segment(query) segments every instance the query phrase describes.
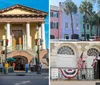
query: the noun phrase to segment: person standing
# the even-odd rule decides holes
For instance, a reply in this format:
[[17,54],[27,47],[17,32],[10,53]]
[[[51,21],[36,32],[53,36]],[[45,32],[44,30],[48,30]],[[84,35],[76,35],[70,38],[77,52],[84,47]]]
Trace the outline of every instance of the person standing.
[[82,72],[82,79],[86,79],[86,63],[83,59],[83,63]]
[[42,65],[40,61],[39,66],[40,73],[42,73]]
[[15,63],[14,63],[12,64],[13,68],[13,73],[16,65]]
[[31,61],[30,66],[31,71],[32,73],[34,69],[34,65]]
[[2,63],[0,63],[0,71],[2,74],[3,67]]
[[8,68],[9,66],[7,62],[5,64],[6,73],[8,74]]
[[28,72],[29,66],[27,62],[25,65],[25,70],[27,74]]

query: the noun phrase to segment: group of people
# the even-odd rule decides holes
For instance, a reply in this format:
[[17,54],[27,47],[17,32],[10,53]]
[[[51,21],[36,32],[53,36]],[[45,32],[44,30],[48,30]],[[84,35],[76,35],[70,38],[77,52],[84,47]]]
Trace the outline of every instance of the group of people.
[[[35,68],[34,64],[31,62],[30,64],[26,63],[25,66],[25,71],[27,74],[30,67],[31,72],[33,72]],[[0,63],[0,72],[2,73],[3,72],[3,68],[5,68],[6,73],[8,73],[8,69],[9,65],[7,62],[3,65],[4,64]],[[42,66],[41,62],[40,62],[37,67],[38,67],[38,69],[40,72],[41,74],[42,70]],[[14,70],[16,66],[16,64],[14,63],[12,63],[13,73],[14,71]]]
[[[5,73],[8,73],[8,67],[9,67],[9,64],[7,62],[4,65],[2,63],[0,63],[0,72],[2,73],[3,72],[3,69],[5,67]],[[5,66],[3,67],[3,66]]]
[[[25,70],[27,74],[28,72],[29,66],[32,73],[33,72],[35,68],[33,63],[31,62],[30,64],[26,63],[28,64],[25,64]],[[38,65],[38,69],[40,72],[41,74],[42,70],[42,66],[41,61]]]

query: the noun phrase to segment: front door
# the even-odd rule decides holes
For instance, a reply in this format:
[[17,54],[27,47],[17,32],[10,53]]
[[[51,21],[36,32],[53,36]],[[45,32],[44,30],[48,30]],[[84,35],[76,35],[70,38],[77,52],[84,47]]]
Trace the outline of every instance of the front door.
[[13,35],[15,40],[16,40],[16,45],[23,44],[23,31],[21,30],[12,30]]
[[12,57],[16,60],[15,62],[16,66],[15,64],[15,70],[25,70],[25,64],[28,63],[28,59],[26,57],[22,56],[16,56]]
[[94,78],[96,79],[100,79],[100,60],[98,60],[95,66],[94,71]]

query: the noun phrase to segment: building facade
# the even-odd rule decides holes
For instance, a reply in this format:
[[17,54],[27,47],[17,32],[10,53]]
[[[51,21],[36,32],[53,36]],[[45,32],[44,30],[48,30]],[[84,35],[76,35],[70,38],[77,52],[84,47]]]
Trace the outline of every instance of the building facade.
[[[33,58],[37,58],[37,46],[35,45],[36,41],[34,40],[38,39],[42,39],[43,41],[41,46],[40,47],[40,59],[42,59],[47,52],[46,50],[45,43],[45,32],[44,27],[45,29],[44,21],[45,23],[45,18],[47,15],[47,13],[36,9],[24,6],[18,4],[13,6],[0,10],[0,40],[3,40],[8,39],[8,43],[7,50],[8,51],[7,58],[12,57],[16,59],[16,64],[24,65],[25,63],[29,63],[31,62]],[[1,51],[5,49],[5,47],[4,46],[0,46],[0,49]],[[42,55],[41,53],[42,51]],[[1,60],[2,62],[2,59]]]
[[[59,2],[59,6],[58,7],[56,6],[51,5],[50,10],[51,13],[50,14],[51,17],[50,18],[51,26],[50,24],[51,29],[50,29],[51,31],[50,32],[51,36],[50,34],[51,39],[72,39],[72,30],[71,23],[71,19],[70,15],[67,15],[65,11],[63,9],[64,5],[63,2]],[[84,24],[84,18],[85,18],[83,14],[81,13],[80,12],[78,9],[76,14],[72,13],[73,21],[74,37],[75,39],[84,40],[85,35],[84,34],[84,26],[85,26],[86,32],[86,40],[89,40],[90,39],[94,36],[100,36],[100,27],[99,25],[97,29],[97,26],[93,25],[92,28],[92,30],[90,24],[88,23],[86,23],[86,27]],[[98,10],[98,15],[100,14]]]
[[[62,14],[62,19],[63,23],[62,24],[62,38],[65,39],[72,39],[72,30],[71,23],[71,19],[70,15],[67,15],[64,10]],[[75,37],[73,38],[78,39],[79,39],[80,35],[79,37],[80,33],[80,13],[78,10],[76,14],[72,14],[73,20],[73,25],[74,33]],[[62,8],[63,10],[63,7]]]
[[[94,79],[94,75],[96,75],[97,71],[98,73],[100,63],[98,62],[100,61],[98,58],[97,68],[94,70],[96,70],[96,74],[94,71],[92,66],[91,66],[93,62],[93,59],[95,59],[97,55],[98,57],[100,54],[100,42],[96,43],[95,42],[93,43],[88,42],[84,43],[80,43],[76,42],[72,43],[56,42],[57,43],[53,42],[51,44],[51,49],[50,53],[51,51],[50,58],[50,64],[51,68],[71,68],[75,69],[75,68],[77,69],[78,68],[77,65],[78,67],[77,62],[78,59],[81,55],[83,51],[83,59],[86,63],[87,74],[86,77],[92,79]],[[100,75],[98,78],[100,79]],[[99,72],[98,74],[100,74]],[[89,70],[90,69],[92,70]]]
[[[63,9],[63,6],[60,1],[59,6],[59,7],[51,5],[50,10],[50,17],[51,15],[50,20],[51,24],[50,27],[51,27],[50,31],[51,29],[50,33],[51,33],[50,37],[54,37],[54,39],[71,39],[72,37],[71,38],[72,34],[71,22],[70,15],[66,15],[66,14]],[[79,37],[80,33],[80,12],[79,11],[75,14],[73,14],[73,20],[74,34],[77,36],[74,38],[79,39],[80,35]],[[53,35],[55,36],[52,36]]]
[[59,7],[51,5],[50,8],[50,39],[58,39],[62,38],[62,12]]

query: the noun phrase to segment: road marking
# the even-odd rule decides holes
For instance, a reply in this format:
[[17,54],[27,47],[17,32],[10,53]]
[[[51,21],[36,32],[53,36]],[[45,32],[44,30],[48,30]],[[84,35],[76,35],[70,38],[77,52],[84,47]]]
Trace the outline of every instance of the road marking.
[[44,77],[44,79],[48,79],[50,77]]
[[23,81],[19,83],[14,84],[17,85],[23,85],[31,82],[29,81]]

